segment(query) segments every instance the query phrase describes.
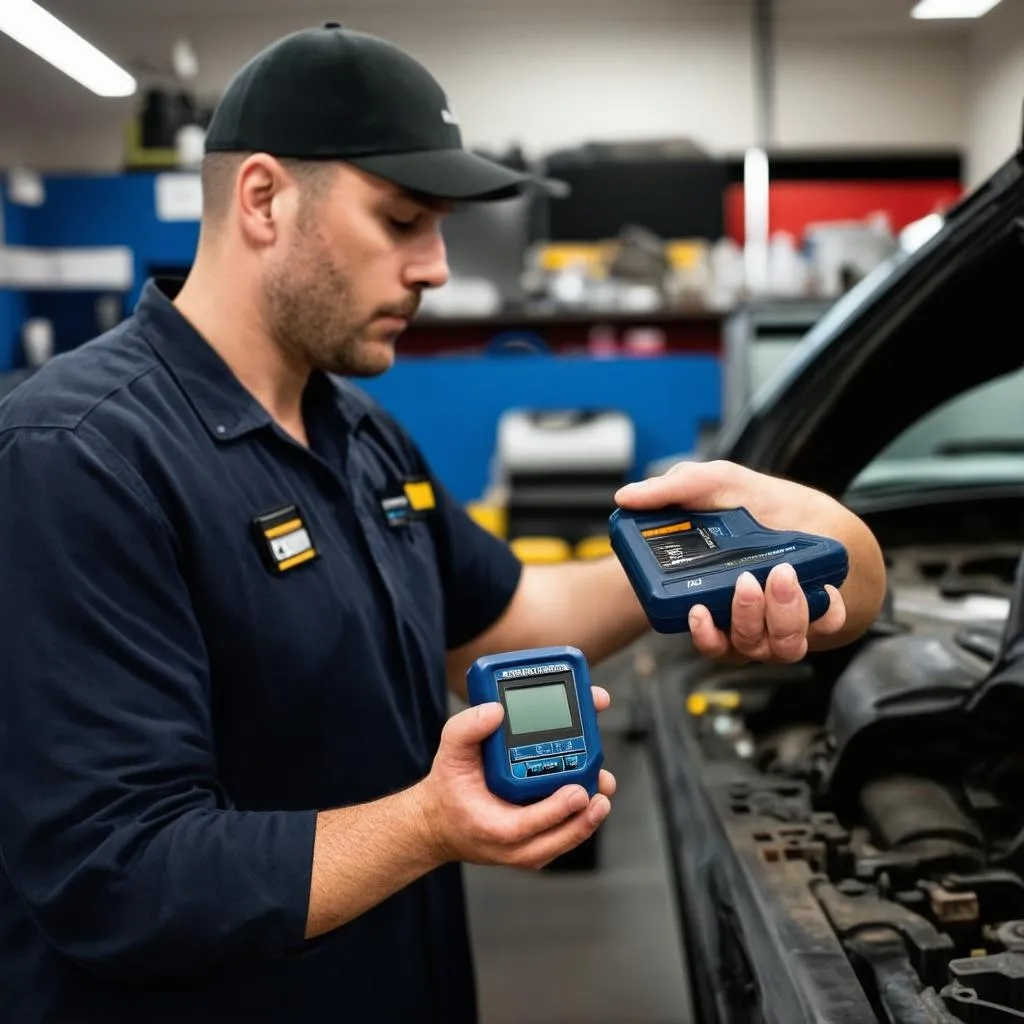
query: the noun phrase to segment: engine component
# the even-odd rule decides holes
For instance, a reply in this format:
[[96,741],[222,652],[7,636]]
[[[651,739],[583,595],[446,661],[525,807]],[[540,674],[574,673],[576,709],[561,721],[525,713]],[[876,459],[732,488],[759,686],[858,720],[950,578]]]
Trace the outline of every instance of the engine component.
[[1009,952],[1024,953],[1024,921],[1016,920],[1004,922],[996,931],[997,940],[1005,946]]
[[970,717],[979,725],[1014,742],[1019,734],[1016,724],[1024,707],[1024,558],[1018,563],[1015,582],[1008,615],[992,669],[966,705],[966,709]]
[[[970,893],[977,898],[980,918],[990,922],[1014,918],[1024,918],[1024,881],[1014,872],[1002,870],[988,870],[969,874],[948,874],[942,880],[942,885],[949,893]],[[1018,942],[1024,942],[1024,929],[1018,937]]]
[[950,1014],[934,988],[925,988],[912,967],[903,942],[898,933],[886,928],[869,928],[848,939],[844,944],[851,956],[864,962],[871,970],[878,999],[885,1008],[888,1019],[899,1024],[961,1024],[960,1019]]
[[949,971],[952,981],[940,994],[958,1020],[969,1024],[1009,1024],[1013,1021],[1024,1021],[1024,954],[1017,952],[1004,952],[993,955],[954,960],[949,963]]
[[860,803],[867,824],[876,840],[887,852],[898,854],[901,861],[911,862],[915,872],[969,870],[985,863],[984,839],[979,830],[963,811],[950,789],[929,779],[896,776],[872,780],[861,790]]
[[867,886],[861,887],[858,895],[851,887],[842,892],[826,878],[818,877],[811,882],[812,891],[822,906],[833,927],[844,943],[861,933],[880,930],[898,933],[904,939],[914,969],[925,984],[938,988],[947,981],[946,967],[954,950],[953,940],[946,934],[941,933],[924,917],[894,902],[882,898]]
[[822,782],[831,806],[852,807],[864,779],[884,774],[919,773],[921,764],[948,772],[951,779],[961,778],[958,767],[965,750],[962,705],[984,674],[985,665],[962,648],[930,634],[884,638],[866,649],[856,657],[835,684],[826,726],[834,741],[834,753]]
[[980,915],[980,903],[977,894],[971,890],[952,891],[939,883],[926,880],[918,882],[919,887],[928,897],[932,915],[941,926],[976,923]]

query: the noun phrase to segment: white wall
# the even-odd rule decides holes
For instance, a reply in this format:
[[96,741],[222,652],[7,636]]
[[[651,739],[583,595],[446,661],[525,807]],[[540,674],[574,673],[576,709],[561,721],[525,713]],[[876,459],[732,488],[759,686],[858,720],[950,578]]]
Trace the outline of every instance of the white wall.
[[[689,136],[713,152],[738,152],[758,140],[749,4],[743,0],[516,0],[512,4],[467,0],[417,4],[410,0],[347,0],[336,15],[352,27],[384,35],[409,49],[430,67],[446,87],[470,144],[500,146],[516,141],[533,153],[590,140]],[[966,44],[943,35],[887,32],[867,38],[838,34],[825,18],[808,27],[804,17],[780,28],[778,48],[777,144],[796,147],[960,146],[965,136]],[[185,30],[196,44],[202,69],[200,87],[216,93],[239,64],[276,36],[322,19],[301,13],[239,19],[213,1],[201,18],[196,4],[181,0],[176,24],[150,21],[143,2],[106,21],[96,41],[118,55],[156,62],[174,34]],[[113,169],[121,160],[125,103],[85,105],[79,96],[62,111],[52,81],[35,108],[4,112],[3,71],[0,67],[0,164],[9,151],[38,168]],[[71,0],[52,0],[53,9],[75,7]]]
[[797,31],[779,33],[778,48],[776,141],[779,146],[798,148],[831,147],[960,147],[964,144],[967,120],[967,42],[962,38],[928,34],[918,37],[909,32],[894,38],[812,37]]
[[973,186],[995,171],[1019,147],[1024,116],[1024,7],[1016,0],[1004,1],[981,20],[975,30],[970,44],[967,167],[968,182]]

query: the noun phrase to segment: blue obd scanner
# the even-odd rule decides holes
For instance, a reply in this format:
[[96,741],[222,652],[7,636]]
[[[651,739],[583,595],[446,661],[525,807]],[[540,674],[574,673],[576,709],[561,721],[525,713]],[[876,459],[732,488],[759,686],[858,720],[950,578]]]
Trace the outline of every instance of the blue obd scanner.
[[745,571],[750,571],[763,587],[773,566],[786,562],[793,566],[807,599],[812,622],[826,613],[830,602],[824,585],[841,586],[848,573],[848,552],[840,542],[813,534],[771,530],[758,523],[745,508],[711,512],[690,512],[678,508],[639,512],[618,508],[609,519],[610,541],[654,630],[661,633],[687,633],[689,609],[698,604],[708,608],[717,627],[728,632],[731,621],[731,609],[736,580]]
[[501,702],[505,713],[501,727],[482,743],[485,777],[490,790],[507,801],[522,805],[543,799],[567,784],[581,784],[592,797],[597,791],[599,772],[604,759],[586,658],[578,649],[566,645],[517,651],[478,658],[466,674],[470,704]]

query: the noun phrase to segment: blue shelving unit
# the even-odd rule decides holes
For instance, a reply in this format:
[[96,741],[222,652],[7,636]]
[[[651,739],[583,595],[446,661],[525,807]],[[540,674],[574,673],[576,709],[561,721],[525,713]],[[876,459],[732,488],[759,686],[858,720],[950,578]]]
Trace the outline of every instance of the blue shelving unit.
[[[634,420],[637,434],[637,474],[651,461],[692,447],[699,422],[718,418],[720,406],[720,366],[716,356],[696,354],[675,354],[652,358],[591,359],[584,356],[492,357],[482,356],[399,357],[396,367],[380,378],[359,382],[411,431],[440,477],[460,501],[476,499],[487,486],[499,415],[507,408],[617,408]],[[104,176],[59,176],[46,179],[46,201],[36,208],[5,206],[7,243],[46,247],[125,246],[133,253],[134,280],[123,298],[126,314],[134,307],[145,281],[157,268],[186,270],[192,263],[199,234],[198,220],[161,220],[157,215],[156,173]],[[26,315],[49,315],[59,330],[59,349],[92,337],[88,322],[89,303],[100,294],[0,292],[0,371],[20,365],[19,327]]]
[[595,360],[584,357],[477,357],[399,358],[389,373],[358,383],[403,423],[420,445],[434,470],[460,502],[478,498],[486,488],[500,414],[513,406],[537,409],[615,408],[631,416],[636,430],[636,475],[653,460],[692,449],[700,421],[717,419],[720,403],[720,363],[711,355],[669,355],[656,358]]
[[126,298],[128,309],[133,307],[152,267],[191,266],[199,234],[198,221],[160,221],[156,212],[156,173],[134,173],[125,175],[49,177],[46,181],[46,201],[42,206],[23,210],[26,244],[45,247],[126,246],[134,253],[134,283]]
[[[20,328],[25,318],[25,296],[22,292],[6,288],[0,283],[0,371],[17,365],[20,357]],[[9,202],[5,185],[0,179],[0,245],[26,245],[26,235],[24,219],[24,208]]]
[[[50,248],[126,246],[133,254],[133,281],[123,298],[125,313],[133,309],[146,279],[156,267],[188,267],[192,261],[199,234],[198,221],[162,221],[157,217],[155,172],[123,175],[63,176],[48,177],[45,182],[45,201],[39,207],[21,207],[4,200],[6,244]],[[0,289],[0,370],[20,366],[19,327],[27,315],[45,315],[55,323],[58,350],[78,345],[96,332],[87,312],[90,304],[107,292],[57,291],[14,292]]]

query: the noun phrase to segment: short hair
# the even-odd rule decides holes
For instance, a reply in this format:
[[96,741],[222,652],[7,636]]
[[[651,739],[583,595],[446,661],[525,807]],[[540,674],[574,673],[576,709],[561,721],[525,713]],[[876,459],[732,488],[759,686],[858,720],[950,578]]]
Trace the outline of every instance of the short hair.
[[[200,169],[203,203],[203,220],[210,224],[216,224],[223,220],[229,210],[239,168],[252,153],[218,153],[205,154]],[[337,167],[334,161],[279,158],[279,162],[298,180],[305,201],[314,202],[325,194]]]

